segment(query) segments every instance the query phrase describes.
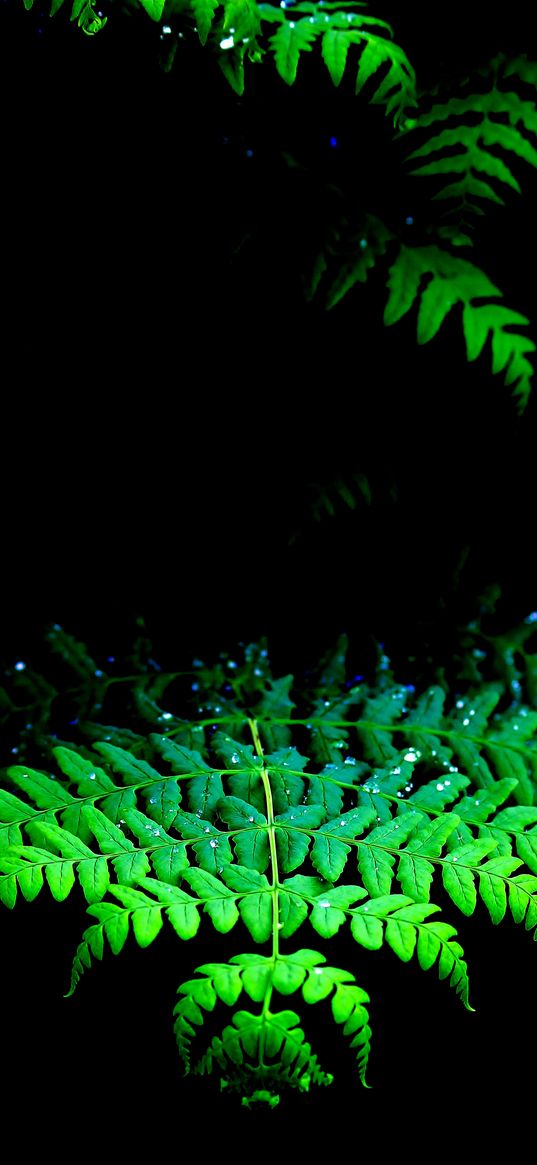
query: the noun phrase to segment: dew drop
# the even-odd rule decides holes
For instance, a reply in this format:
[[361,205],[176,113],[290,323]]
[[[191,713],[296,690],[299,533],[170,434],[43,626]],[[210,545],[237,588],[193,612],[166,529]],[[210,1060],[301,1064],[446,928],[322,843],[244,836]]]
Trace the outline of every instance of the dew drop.
[[22,661],[17,661],[14,666],[14,667],[17,672],[21,672],[25,670],[26,668],[26,664]]
[[325,908],[329,908],[331,904],[329,900],[322,900],[317,903],[319,907]]
[[437,791],[443,791],[444,787],[445,786],[441,783],[437,783],[436,786]]
[[214,839],[209,842],[211,848],[216,849],[218,845],[218,844],[217,840],[214,840]]

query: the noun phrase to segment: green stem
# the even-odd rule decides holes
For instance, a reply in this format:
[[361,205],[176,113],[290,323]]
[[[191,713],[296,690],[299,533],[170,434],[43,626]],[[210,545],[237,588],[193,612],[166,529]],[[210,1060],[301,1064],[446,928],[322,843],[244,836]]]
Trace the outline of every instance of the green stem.
[[[273,966],[275,966],[279,953],[279,875],[272,791],[270,781],[269,772],[264,763],[261,773],[265,797],[272,876],[271,888],[273,909],[273,933],[272,952]],[[249,718],[248,722],[257,756],[264,761],[264,755],[257,724],[255,720]],[[268,983],[264,998],[261,1016],[264,1021],[270,1014],[270,1005],[273,992],[273,982],[271,977]],[[259,1059],[260,1065],[264,1065],[265,1033],[262,1027],[259,1048]]]

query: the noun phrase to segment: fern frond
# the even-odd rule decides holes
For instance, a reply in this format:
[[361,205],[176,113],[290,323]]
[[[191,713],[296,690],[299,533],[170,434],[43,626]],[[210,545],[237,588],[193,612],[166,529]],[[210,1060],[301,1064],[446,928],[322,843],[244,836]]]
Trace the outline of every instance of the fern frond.
[[293,690],[291,677],[272,678],[264,647],[248,645],[243,667],[232,662],[233,684],[227,684],[228,667],[197,668],[195,722],[168,713],[167,730],[134,737],[133,751],[109,740],[95,741],[91,750],[54,746],[55,774],[15,764],[6,777],[17,792],[0,792],[0,899],[12,909],[19,891],[31,902],[46,884],[59,902],[81,885],[93,923],[85,930],[73,962],[70,992],[93,961],[122,951],[130,933],[139,947],[148,947],[168,925],[180,939],[192,940],[204,920],[224,937],[238,929],[256,944],[271,943],[272,953],[252,953],[200,968],[201,978],[185,984],[176,1014],[179,1047],[187,1062],[204,1013],[220,1003],[234,1006],[243,991],[262,1008],[259,1014],[237,1012],[224,1032],[198,1055],[195,1072],[215,1071],[248,1096],[273,1095],[282,1084],[301,1088],[313,1081],[326,1082],[294,1014],[287,1027],[271,1004],[273,992],[284,996],[300,990],[306,1003],[329,998],[334,1019],[352,1039],[363,1078],[370,1041],[364,994],[347,972],[328,967],[316,952],[281,950],[304,925],[330,943],[346,927],[359,945],[372,952],[387,947],[404,963],[415,957],[423,971],[436,967],[468,1008],[468,975],[462,947],[450,922],[437,919],[440,901],[470,917],[481,899],[495,925],[509,913],[529,931],[537,928],[537,710],[510,698],[512,673],[450,699],[434,684],[420,694],[397,683],[382,651],[375,680],[347,679],[343,636],[302,692]]
[[220,5],[220,0],[191,0],[192,8],[195,19],[199,37],[201,44],[205,45],[216,11]]
[[[509,78],[519,76],[529,84],[535,84],[535,67],[523,59],[509,62],[499,56],[491,65],[494,83],[489,92],[473,92],[460,97],[451,97],[443,103],[434,103],[430,109],[414,120],[411,133],[420,133],[433,127],[436,131],[406,157],[409,163],[420,161],[410,172],[416,176],[440,178],[440,185],[432,199],[452,202],[458,211],[483,214],[483,202],[490,201],[503,205],[502,188],[506,186],[520,194],[520,185],[511,167],[514,161],[521,160],[532,166],[537,167],[537,151],[530,140],[537,132],[537,110],[534,102],[521,98],[511,84],[509,90],[500,87]],[[444,174],[455,180],[443,185]],[[446,122],[451,123],[447,129],[437,128]]]
[[386,21],[352,10],[363,6],[356,4],[329,4],[319,1],[298,3],[289,11],[263,3],[257,5],[261,21],[279,25],[269,41],[278,72],[288,85],[294,84],[301,54],[312,50],[315,40],[320,38],[322,58],[336,87],[341,83],[349,58],[349,51],[357,46],[359,53],[355,90],[359,94],[369,83],[372,92],[371,103],[382,105],[397,126],[416,105],[416,80],[414,71],[405,53],[393,40],[393,30]]
[[[521,411],[525,408],[530,393],[533,368],[527,355],[537,348],[534,342],[521,334],[505,331],[507,327],[528,325],[530,321],[523,315],[497,304],[474,304],[477,298],[500,298],[502,294],[477,266],[436,246],[409,248],[403,244],[390,270],[388,282],[389,294],[383,321],[389,326],[401,319],[419,298],[417,329],[418,344],[425,344],[433,338],[454,306],[460,303],[463,307],[463,327],[468,360],[475,360],[481,353],[489,334],[492,342],[492,374],[503,372],[506,385],[512,386]],[[427,285],[421,290],[422,281],[427,277]]]
[[[356,1049],[360,1077],[364,1084],[369,1051],[368,996],[356,983],[353,974],[325,965],[325,956],[306,948],[289,956],[267,957],[247,955],[235,955],[228,964],[207,964],[196,969],[201,978],[182,984],[178,992],[183,996],[174,1009],[176,1039],[186,1072],[207,1073],[218,1065],[222,1083],[246,1092],[246,1099],[261,1088],[273,1096],[272,1087],[290,1086],[302,1090],[309,1089],[310,1084],[330,1084],[332,1076],[321,1071],[302,1030],[297,1027],[299,1016],[294,1012],[271,1012],[268,1006],[274,990],[286,997],[301,989],[304,1001],[313,1004],[330,998],[332,1015],[336,1024],[343,1025],[343,1035],[352,1036],[351,1047]],[[236,1003],[243,991],[255,1002],[264,1004],[260,1015],[240,1011],[233,1016],[233,1025],[225,1028],[222,1037],[213,1037],[209,1050],[199,1055],[192,1066],[192,1042],[204,1020],[203,1011],[213,1012],[218,999],[230,1007]]]
[[393,117],[393,121],[396,126],[404,122],[416,104],[415,90],[416,80],[414,71],[403,50],[392,42],[380,37],[372,36],[367,39],[360,58],[355,88],[357,95],[371,79],[375,78],[379,69],[388,66],[388,70],[376,88],[371,99],[373,104],[383,104],[386,110],[386,114]]

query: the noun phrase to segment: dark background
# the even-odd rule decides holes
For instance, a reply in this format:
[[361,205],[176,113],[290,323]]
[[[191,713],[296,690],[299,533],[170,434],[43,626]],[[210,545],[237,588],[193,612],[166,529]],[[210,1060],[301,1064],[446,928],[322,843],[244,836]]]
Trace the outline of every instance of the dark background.
[[[279,672],[300,669],[346,629],[358,654],[376,637],[398,661],[416,652],[440,659],[490,583],[502,587],[498,619],[505,627],[534,608],[535,399],[519,419],[508,389],[490,374],[490,353],[469,368],[457,315],[427,348],[417,349],[413,320],[384,331],[382,277],[327,314],[321,303],[304,304],[298,269],[329,203],[327,184],[339,183],[397,225],[412,213],[418,230],[430,211],[428,197],[405,179],[381,112],[356,101],[350,87],[334,92],[315,55],[304,61],[296,88],[288,91],[269,63],[255,71],[241,101],[228,88],[208,54],[189,41],[169,75],[158,69],[159,32],[143,20],[111,20],[100,36],[87,38],[60,13],[54,20],[7,0],[0,7],[3,192],[2,284],[3,442],[2,629],[5,666],[38,651],[48,621],[58,621],[104,655],[120,652],[142,614],[161,661],[175,667],[267,633]],[[52,1122],[52,1141],[71,1132],[78,1105],[91,1101],[98,1126],[115,1105],[114,1137],[125,1137],[131,1105],[139,1106],[141,1144],[145,1115],[164,1105],[163,1135],[201,1100],[198,1088],[181,1081],[168,1017],[188,956],[166,935],[146,953],[134,950],[96,970],[69,1003],[60,998],[80,928],[81,904],[53,907],[43,899],[3,919],[9,1061],[4,1096],[31,1086],[39,1113]],[[386,1097],[406,1122],[425,1090],[441,1131],[466,1088],[476,1115],[484,1088],[503,1089],[513,1102],[523,1075],[522,1060],[535,1026],[529,937],[508,922],[495,931],[479,913],[469,922],[457,917],[472,972],[474,1015],[467,1015],[444,985],[385,954],[369,956],[338,940],[338,953],[372,995],[375,1036],[371,1094],[350,1091],[343,1045],[325,1033],[327,1068],[341,1057],[339,1085],[273,1114],[278,1127],[296,1130],[316,1116],[344,1127],[349,1110],[381,1135]],[[484,4],[435,6],[379,4],[426,85],[486,62],[496,52],[536,54],[534,27],[522,3],[497,12]],[[505,292],[506,303],[535,319],[535,178],[525,170],[523,196],[487,218],[475,258]],[[369,478],[372,502],[316,523],[310,507],[317,487],[356,471]],[[246,1137],[265,1120],[237,1110]],[[218,941],[207,930],[206,951],[193,959],[214,958]],[[282,163],[282,150],[301,164],[299,173]]]

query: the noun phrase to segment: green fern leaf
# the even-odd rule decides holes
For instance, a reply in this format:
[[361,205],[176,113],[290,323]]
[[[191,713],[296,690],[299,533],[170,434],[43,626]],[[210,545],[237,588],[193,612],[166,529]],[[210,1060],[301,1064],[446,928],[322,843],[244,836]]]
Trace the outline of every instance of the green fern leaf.
[[419,816],[411,812],[396,820],[392,820],[375,828],[368,834],[367,841],[359,845],[358,854],[358,865],[364,885],[370,894],[374,897],[388,895],[391,888],[395,858],[394,850],[404,843],[415,827]]
[[239,916],[234,895],[220,880],[204,870],[191,868],[183,874],[190,886],[204,903],[204,909],[209,916],[216,930],[222,933],[227,933],[235,924]]
[[413,903],[400,908],[388,917],[386,923],[386,940],[398,957],[405,962],[410,960],[415,951],[418,935],[416,923],[422,923],[433,913],[438,911],[439,907],[432,904]]
[[509,881],[509,905],[514,921],[518,923],[525,920],[527,929],[536,925],[537,919],[535,893],[537,889],[537,878],[532,875],[520,874]]
[[308,833],[299,832],[310,827],[316,828],[325,818],[324,806],[312,804],[296,807],[276,816],[275,820],[276,832],[276,844],[278,857],[282,870],[287,873],[301,865],[309,849],[311,839]]
[[322,56],[333,82],[336,87],[341,83],[345,70],[349,48],[354,41],[348,31],[342,31],[335,28],[329,28],[324,35],[322,41]]
[[[165,0],[140,0],[140,2],[147,13],[153,21],[161,21],[164,9]],[[194,0],[191,1],[194,7]]]
[[201,44],[205,45],[210,30],[213,23],[215,13],[220,4],[220,0],[191,0],[192,8],[195,18],[198,33]]
[[403,50],[393,42],[380,37],[369,35],[360,57],[355,88],[358,94],[370,79],[374,78],[373,85],[376,80],[375,75],[380,68],[387,65],[388,69],[382,80],[375,90],[372,102],[385,105],[387,115],[392,115],[395,125],[399,124],[416,103],[415,92],[416,82],[415,73]]
[[510,167],[494,151],[500,149],[511,162],[511,155],[537,167],[537,152],[523,132],[534,135],[537,131],[537,115],[534,103],[521,99],[515,91],[507,92],[494,87],[488,93],[476,92],[462,98],[451,97],[445,104],[434,104],[430,110],[415,121],[411,131],[415,132],[454,118],[459,119],[456,127],[442,130],[434,134],[408,156],[410,162],[433,155],[433,161],[421,163],[410,172],[420,176],[462,175],[459,180],[441,187],[432,198],[444,200],[456,200],[467,209],[480,212],[480,200],[490,200],[503,206],[504,201],[495,184],[506,185],[520,193],[520,186]]
[[244,59],[247,45],[243,44],[238,44],[230,50],[222,51],[218,57],[218,63],[221,70],[232,89],[239,97],[243,95],[245,86],[244,65]]
[[311,926],[324,938],[332,938],[347,920],[346,913],[340,907],[349,907],[359,900],[367,896],[367,892],[362,886],[340,886],[330,888],[326,896],[320,896],[316,898],[310,918]]
[[306,19],[295,21],[287,21],[281,24],[274,35],[270,39],[270,44],[275,56],[276,67],[281,77],[288,85],[292,85],[295,81],[301,52],[311,52],[312,42],[318,34],[319,30]]
[[132,921],[133,931],[137,942],[143,948],[151,944],[157,936],[163,925],[161,905],[153,902],[149,905],[147,895],[130,887],[111,885],[110,892],[118,898],[121,904],[128,909],[132,909]]
[[436,247],[410,248],[402,246],[398,256],[390,271],[388,283],[389,296],[384,315],[385,325],[392,325],[408,312],[418,297],[421,281],[426,276],[433,277],[422,292],[418,316],[418,344],[425,344],[435,336],[449,312],[458,302],[464,306],[463,323],[469,359],[474,359],[482,349],[485,341],[484,328],[492,335],[493,373],[504,372],[506,384],[512,385],[522,409],[527,402],[533,369],[526,357],[527,353],[536,350],[533,342],[517,334],[505,332],[503,326],[516,322],[524,325],[529,322],[526,317],[499,309],[495,304],[491,312],[488,305],[473,305],[472,300],[482,297],[498,297],[502,294],[488,279],[481,270],[472,264]]
[[257,826],[267,826],[267,818],[251,805],[236,797],[224,797],[218,804],[219,815],[234,832],[233,844],[237,861],[242,865],[263,872],[267,869],[269,862],[269,851],[268,832],[264,829]]

